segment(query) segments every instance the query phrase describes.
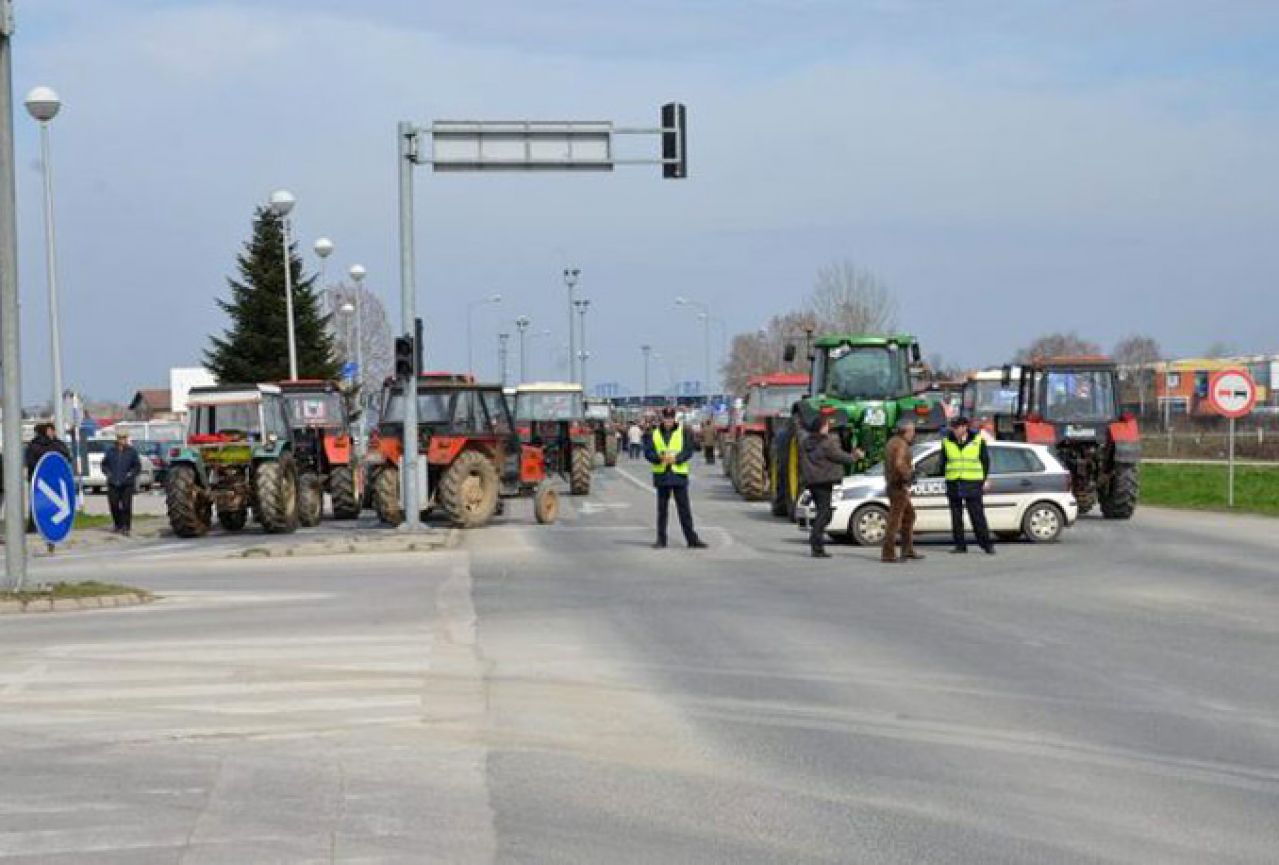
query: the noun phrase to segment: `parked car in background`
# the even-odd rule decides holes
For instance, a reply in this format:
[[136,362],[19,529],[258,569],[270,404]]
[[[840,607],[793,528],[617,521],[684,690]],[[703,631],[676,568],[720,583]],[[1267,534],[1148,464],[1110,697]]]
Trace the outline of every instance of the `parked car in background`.
[[140,455],[150,458],[154,468],[154,484],[163,485],[167,479],[169,456],[171,449],[182,445],[182,440],[164,441],[147,440],[133,443]]
[[[92,439],[84,443],[87,455],[88,471],[82,477],[82,487],[86,492],[103,493],[106,489],[106,480],[102,467],[102,460],[108,449],[115,446],[114,440],[102,439]],[[156,483],[156,466],[152,458],[139,448],[139,455],[142,469],[137,479],[136,489],[140,491],[149,491]]]

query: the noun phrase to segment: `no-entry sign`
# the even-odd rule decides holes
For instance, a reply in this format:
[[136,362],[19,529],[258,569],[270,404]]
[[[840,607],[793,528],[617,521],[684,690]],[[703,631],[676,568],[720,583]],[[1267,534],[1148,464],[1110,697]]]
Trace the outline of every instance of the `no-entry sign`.
[[1211,377],[1209,387],[1209,403],[1222,416],[1235,419],[1243,417],[1251,413],[1257,400],[1257,388],[1251,376],[1244,369],[1228,369],[1217,372]]

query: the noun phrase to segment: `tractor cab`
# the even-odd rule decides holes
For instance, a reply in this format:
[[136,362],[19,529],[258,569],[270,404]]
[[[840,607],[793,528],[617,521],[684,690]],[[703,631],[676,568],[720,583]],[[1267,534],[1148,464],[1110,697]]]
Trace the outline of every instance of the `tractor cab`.
[[358,519],[362,499],[361,478],[355,470],[353,419],[348,411],[344,395],[337,383],[323,380],[290,380],[279,383],[287,409],[301,478],[301,525],[317,525],[320,520],[325,492],[331,496],[334,516],[339,519]]
[[568,478],[572,495],[585,495],[590,491],[596,437],[588,424],[582,387],[577,383],[542,382],[519,385],[516,389],[515,416],[522,442],[543,448],[548,469]]
[[996,435],[996,418],[1014,414],[1017,399],[1020,377],[1020,367],[1013,366],[1008,368],[1008,373],[999,368],[982,370],[970,374],[964,383],[961,400],[961,413],[971,421],[974,429],[980,431],[989,438]]

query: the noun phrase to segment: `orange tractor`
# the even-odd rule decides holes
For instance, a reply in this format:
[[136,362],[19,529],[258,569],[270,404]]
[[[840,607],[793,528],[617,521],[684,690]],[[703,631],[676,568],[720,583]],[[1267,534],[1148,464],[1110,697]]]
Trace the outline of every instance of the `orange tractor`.
[[361,511],[362,479],[356,468],[351,418],[339,386],[334,382],[319,380],[293,380],[279,383],[287,410],[293,437],[294,453],[298,468],[298,517],[300,526],[315,526],[321,522],[325,492],[330,496],[334,518],[341,520],[358,519]]
[[740,411],[735,412],[733,421],[721,440],[725,467],[735,489],[747,500],[760,501],[768,499],[774,484],[775,468],[770,464],[773,457],[773,439],[789,422],[794,404],[808,393],[809,375],[801,373],[774,373],[753,377],[748,382],[748,391]]
[[[542,448],[520,443],[501,386],[474,383],[469,376],[420,375],[416,387],[419,453],[425,457],[426,468],[425,511],[440,513],[454,525],[465,529],[482,526],[501,511],[507,498],[532,497],[538,523],[553,523],[558,513],[558,497],[546,481],[546,463]],[[390,380],[383,388],[379,426],[372,436],[366,462],[374,509],[382,521],[396,526],[404,519],[401,489],[403,415],[407,388],[402,380]]]

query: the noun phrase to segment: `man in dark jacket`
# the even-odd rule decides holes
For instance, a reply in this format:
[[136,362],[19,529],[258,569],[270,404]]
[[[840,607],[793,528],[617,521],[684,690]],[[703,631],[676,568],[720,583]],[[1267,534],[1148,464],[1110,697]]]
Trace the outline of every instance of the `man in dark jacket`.
[[[915,424],[906,418],[898,421],[895,433],[885,445],[884,472],[890,507],[882,550],[882,561],[886,563],[923,559],[923,555],[915,551],[913,532],[916,516],[910,497],[910,487],[913,481],[913,467],[911,449],[916,433]],[[900,533],[901,553],[899,558],[897,554],[897,541]]]
[[816,429],[805,435],[800,452],[800,467],[802,476],[811,496],[815,510],[809,536],[811,555],[815,558],[830,558],[824,548],[825,532],[831,520],[831,505],[833,488],[844,476],[846,467],[852,467],[861,457],[861,452],[856,450],[851,454],[843,451],[836,436],[830,434],[834,412],[823,411],[816,419]]
[[963,517],[965,508],[979,545],[989,555],[995,554],[984,510],[984,486],[990,470],[989,451],[981,434],[972,435],[968,419],[961,416],[952,420],[951,431],[943,441],[940,469],[945,477],[947,496],[951,514],[952,535],[954,544],[953,553],[967,553],[967,548]]
[[[33,476],[38,463],[47,453],[60,453],[74,467],[69,449],[56,435],[54,424],[43,422],[34,426],[34,437],[25,450],[24,463],[29,483]],[[36,529],[33,515],[29,510],[27,518],[27,533],[34,533]]]
[[117,432],[115,447],[108,450],[102,457],[102,471],[106,480],[108,500],[114,524],[114,532],[127,536],[131,534],[132,504],[137,479],[141,471],[141,462],[138,452],[130,445],[127,432]]
[[688,547],[701,550],[707,546],[698,536],[694,527],[688,491],[689,477],[689,462],[694,452],[694,442],[691,434],[686,435],[683,426],[678,423],[674,408],[668,407],[662,410],[661,422],[646,435],[644,441],[645,457],[652,467],[654,484],[657,492],[657,540],[653,546],[658,549],[667,547],[667,530],[670,498],[675,498],[681,528]]

